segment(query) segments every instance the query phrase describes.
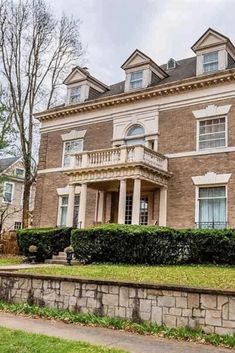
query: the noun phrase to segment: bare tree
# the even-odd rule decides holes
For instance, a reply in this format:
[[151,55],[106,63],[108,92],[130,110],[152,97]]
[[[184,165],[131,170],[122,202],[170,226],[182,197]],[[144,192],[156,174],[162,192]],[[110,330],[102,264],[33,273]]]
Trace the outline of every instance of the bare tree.
[[62,15],[60,19],[55,18],[52,11],[45,0],[0,0],[0,73],[10,93],[14,119],[20,136],[20,142],[25,169],[24,193],[23,198],[23,226],[28,227],[28,219],[30,190],[36,175],[36,165],[33,155],[33,145],[35,122],[33,117],[36,107],[42,109],[42,102],[45,107],[49,108],[54,104],[59,85],[63,78],[74,65],[78,64],[78,60],[82,53],[82,48],[79,33],[79,20]]

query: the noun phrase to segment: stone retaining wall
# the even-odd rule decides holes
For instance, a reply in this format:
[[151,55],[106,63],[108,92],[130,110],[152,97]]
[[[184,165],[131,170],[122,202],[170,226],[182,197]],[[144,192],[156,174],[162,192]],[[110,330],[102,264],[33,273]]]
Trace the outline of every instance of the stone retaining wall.
[[0,272],[0,299],[10,302],[19,303],[27,302],[31,304],[75,311],[85,313],[92,313],[103,316],[118,317],[124,319],[128,319],[139,322],[144,321],[160,324],[164,324],[170,327],[182,327],[187,326],[193,328],[201,326],[205,332],[224,334],[235,334],[235,291],[226,291],[173,286],[130,283],[98,280],[91,280],[66,277],[43,276],[24,274]]

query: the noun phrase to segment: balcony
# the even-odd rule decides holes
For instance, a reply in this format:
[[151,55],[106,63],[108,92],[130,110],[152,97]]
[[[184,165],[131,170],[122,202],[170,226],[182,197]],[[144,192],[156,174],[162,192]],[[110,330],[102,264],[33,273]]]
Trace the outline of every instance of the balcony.
[[167,158],[164,156],[144,146],[140,145],[134,146],[125,146],[113,148],[98,150],[84,152],[71,155],[71,169],[77,169],[84,168],[86,169],[104,167],[108,167],[131,164],[142,164],[155,169],[161,170],[167,172]]

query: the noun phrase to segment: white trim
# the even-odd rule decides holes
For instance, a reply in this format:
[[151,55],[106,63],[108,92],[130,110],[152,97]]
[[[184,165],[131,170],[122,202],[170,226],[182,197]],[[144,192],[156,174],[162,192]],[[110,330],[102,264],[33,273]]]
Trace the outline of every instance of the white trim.
[[235,147],[223,147],[215,150],[214,149],[210,149],[197,151],[190,151],[186,152],[170,153],[164,155],[168,158],[178,158],[196,156],[207,155],[211,155],[221,153],[235,152]]
[[205,175],[201,176],[196,176],[192,177],[192,180],[195,186],[196,185],[203,186],[219,184],[227,184],[232,174],[231,173],[227,174],[217,174],[213,172],[207,172]]
[[84,138],[85,134],[86,134],[87,130],[79,130],[81,131],[76,130],[72,130],[68,133],[64,134],[61,135],[62,140],[64,141],[68,141],[78,139]]
[[[3,190],[2,199],[2,203],[5,204],[13,204],[14,199],[14,195],[15,183],[7,180],[4,183]],[[4,200],[5,190],[6,184],[11,184],[12,186],[11,201],[9,202]]]
[[[63,188],[58,188],[56,189],[57,191],[58,196],[65,196],[69,194],[69,185],[68,185]],[[75,193],[76,195],[80,194],[81,188],[80,186],[76,186],[75,189]]]
[[218,116],[227,115],[232,105],[231,104],[229,105],[220,106],[214,105],[209,105],[204,109],[203,109],[192,111],[193,114],[196,119],[209,118],[217,117]]

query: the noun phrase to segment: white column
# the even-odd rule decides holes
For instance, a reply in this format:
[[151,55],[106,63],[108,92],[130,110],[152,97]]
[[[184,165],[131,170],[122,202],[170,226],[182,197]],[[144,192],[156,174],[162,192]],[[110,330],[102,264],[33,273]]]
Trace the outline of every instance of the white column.
[[69,185],[68,201],[67,216],[67,220],[66,225],[69,227],[73,227],[73,223],[74,209],[75,189],[75,185]]
[[108,192],[106,193],[105,208],[105,222],[110,222],[111,218],[111,214],[112,200],[111,201],[112,197],[112,196],[110,192]]
[[83,228],[85,227],[86,209],[87,190],[87,184],[83,183],[85,184],[81,184],[80,200],[79,211],[78,223],[81,228]]
[[134,179],[133,199],[132,208],[132,224],[138,225],[139,224],[140,212],[140,205],[141,187],[141,180],[136,178],[137,179]]
[[97,222],[103,223],[103,219],[104,207],[104,191],[99,191],[98,194],[98,203],[97,218]]
[[125,180],[120,180],[119,201],[118,210],[118,224],[125,224],[125,218],[126,200],[126,180],[124,179]]
[[167,188],[165,187],[161,187],[160,190],[160,197],[159,214],[159,226],[166,226],[167,220]]

